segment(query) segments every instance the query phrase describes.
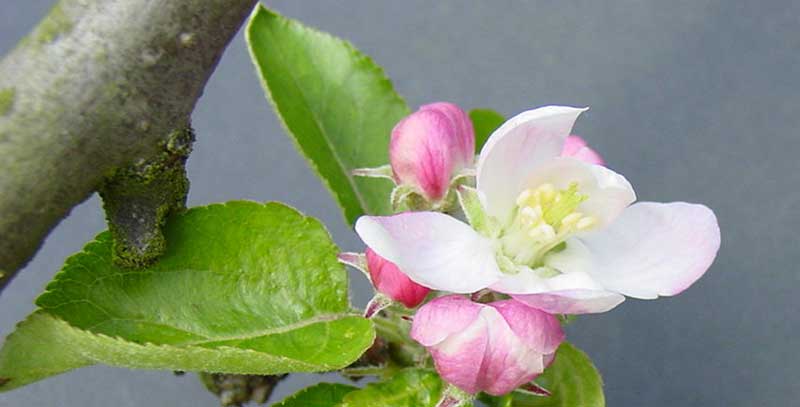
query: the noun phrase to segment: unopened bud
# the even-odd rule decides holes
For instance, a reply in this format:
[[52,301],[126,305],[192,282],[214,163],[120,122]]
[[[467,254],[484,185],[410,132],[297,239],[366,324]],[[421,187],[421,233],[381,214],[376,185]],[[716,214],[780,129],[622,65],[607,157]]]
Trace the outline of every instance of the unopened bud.
[[415,307],[423,301],[429,292],[429,289],[418,284],[411,280],[393,263],[383,258],[367,247],[366,252],[367,268],[373,284],[377,291],[409,308]]
[[564,146],[562,150],[561,156],[565,156],[572,157],[591,164],[604,165],[604,160],[596,151],[589,147],[586,141],[580,137],[575,135],[571,135],[566,138]]
[[396,182],[401,185],[408,185],[414,187],[429,201],[436,202],[446,197],[453,176],[466,166],[470,165],[474,157],[475,139],[472,124],[466,113],[456,105],[444,102],[423,105],[419,110],[406,117],[396,125],[392,131],[389,154],[391,166]]

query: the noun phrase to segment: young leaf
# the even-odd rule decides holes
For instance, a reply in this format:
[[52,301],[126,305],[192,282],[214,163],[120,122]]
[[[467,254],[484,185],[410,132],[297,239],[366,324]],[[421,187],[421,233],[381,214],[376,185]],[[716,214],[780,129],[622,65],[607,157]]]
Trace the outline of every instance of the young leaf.
[[320,383],[304,389],[276,404],[275,407],[329,407],[336,406],[349,393],[358,389],[355,387],[342,384],[324,383]]
[[369,384],[365,388],[350,393],[345,396],[342,402],[338,407],[374,407],[381,406],[404,407],[434,407],[441,397],[443,387],[443,383],[436,373],[432,371],[413,369],[407,369],[398,373],[387,381]]
[[336,257],[338,251],[321,223],[281,204],[238,201],[195,208],[171,219],[164,230],[169,247],[159,262],[147,268],[135,270],[119,268],[112,261],[112,240],[107,231],[101,234],[81,252],[69,258],[37,302],[39,309],[11,333],[0,352],[0,390],[6,390],[71,369],[96,363],[122,367],[249,374],[326,371],[341,368],[356,360],[374,341],[372,322],[351,313],[347,295],[347,275]]
[[[602,387],[602,380],[598,372],[586,354],[571,344],[564,342],[558,349],[554,363],[546,369],[544,373],[535,380],[537,384],[551,392],[552,396],[546,397],[524,394],[517,392],[512,393],[512,407],[605,407],[605,400]],[[500,398],[484,396],[480,398],[490,406],[501,406]]]
[[491,109],[473,109],[468,113],[473,125],[475,133],[475,142],[476,154],[480,152],[481,149],[493,131],[500,127],[506,120],[502,115]]
[[388,146],[391,129],[401,119],[410,113],[406,103],[398,96],[381,68],[347,42],[304,26],[295,20],[288,19],[261,6],[256,6],[246,29],[246,36],[251,56],[266,92],[291,137],[333,194],[341,207],[348,222],[352,224],[362,214],[390,214],[389,195],[393,185],[388,181],[352,176],[353,169],[382,166],[388,163]]

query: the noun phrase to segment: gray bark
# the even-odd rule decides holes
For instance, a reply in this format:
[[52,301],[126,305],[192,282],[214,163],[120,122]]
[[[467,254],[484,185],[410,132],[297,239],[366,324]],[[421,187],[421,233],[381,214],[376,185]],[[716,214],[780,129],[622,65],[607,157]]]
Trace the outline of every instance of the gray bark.
[[76,205],[112,180],[118,186],[120,176],[149,162],[160,163],[177,132],[188,132],[189,117],[223,51],[255,4],[257,0],[61,0],[39,26],[0,62],[0,275],[0,290],[33,255],[51,229]]

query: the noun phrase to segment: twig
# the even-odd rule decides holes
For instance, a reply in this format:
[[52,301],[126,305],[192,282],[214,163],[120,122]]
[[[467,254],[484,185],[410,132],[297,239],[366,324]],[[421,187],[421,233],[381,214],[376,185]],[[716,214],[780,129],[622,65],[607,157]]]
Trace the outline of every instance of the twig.
[[223,51],[257,0],[61,0],[44,20],[0,62],[0,275],[0,291],[4,288],[13,275],[29,261],[51,229],[77,204],[86,199],[118,171],[136,167],[158,158],[176,131],[186,131],[191,113]]

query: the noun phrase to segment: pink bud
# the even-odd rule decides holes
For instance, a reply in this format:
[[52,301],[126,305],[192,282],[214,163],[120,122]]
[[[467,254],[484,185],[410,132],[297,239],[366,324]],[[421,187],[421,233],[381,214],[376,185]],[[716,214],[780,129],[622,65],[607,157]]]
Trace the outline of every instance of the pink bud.
[[566,140],[561,155],[564,156],[570,156],[582,161],[593,164],[604,165],[604,161],[599,154],[588,146],[587,142],[580,137],[575,135],[569,135]]
[[366,248],[366,255],[369,274],[374,286],[378,291],[394,300],[399,302],[409,308],[412,308],[420,304],[425,298],[430,290],[412,281],[393,263],[381,257],[369,248]]
[[557,348],[564,338],[564,334],[556,317],[513,300],[507,300],[484,304],[472,302],[463,296],[451,295],[437,298],[422,306],[414,317],[410,336],[429,350],[433,358],[437,371],[443,379],[463,390],[473,394],[483,391],[493,395],[503,395],[532,380],[541,373],[552,361]]
[[422,106],[419,110],[406,117],[396,125],[392,131],[389,154],[391,166],[397,183],[416,187],[429,201],[437,201],[443,198],[447,192],[451,178],[457,172],[471,163],[474,157],[474,132],[472,124],[466,113],[455,104],[444,102],[440,102]]

